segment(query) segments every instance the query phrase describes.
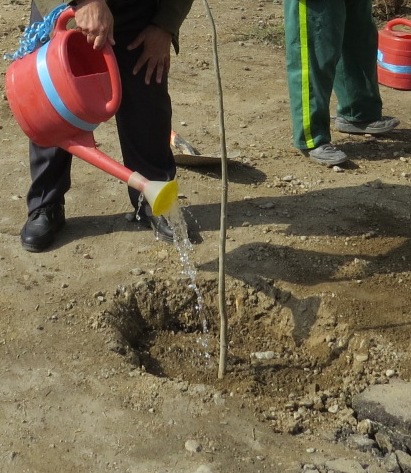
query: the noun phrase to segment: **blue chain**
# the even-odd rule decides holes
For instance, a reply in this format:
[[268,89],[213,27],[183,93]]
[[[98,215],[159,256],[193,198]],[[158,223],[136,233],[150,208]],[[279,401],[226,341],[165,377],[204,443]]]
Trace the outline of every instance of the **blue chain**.
[[13,61],[33,52],[42,45],[48,42],[56,21],[60,14],[65,10],[70,7],[65,4],[61,4],[54,9],[40,21],[32,24],[26,28],[19,42],[19,49],[13,53],[7,53],[4,55],[4,59]]

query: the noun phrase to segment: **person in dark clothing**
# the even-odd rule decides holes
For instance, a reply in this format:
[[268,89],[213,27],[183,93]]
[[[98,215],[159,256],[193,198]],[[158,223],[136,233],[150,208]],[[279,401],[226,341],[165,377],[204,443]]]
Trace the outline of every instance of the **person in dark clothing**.
[[[101,49],[107,40],[112,45],[118,64],[122,86],[122,101],[115,117],[124,164],[128,168],[143,175],[149,180],[168,181],[175,177],[176,167],[170,144],[172,110],[167,81],[170,64],[170,52],[172,44],[177,54],[179,29],[191,7],[194,0],[95,0],[79,0],[69,4],[74,8],[76,26],[87,38],[87,42],[97,49]],[[72,157],[67,151],[59,148],[43,148],[30,141],[29,146],[30,168],[32,182],[27,195],[28,218],[21,232],[21,242],[24,249],[34,252],[43,251],[53,243],[56,234],[65,225],[65,194],[70,188],[71,183],[70,176]],[[164,216],[153,216],[149,204],[144,201],[139,213],[142,223],[153,228],[158,239],[173,242],[173,232]],[[52,0],[35,0],[32,4],[30,23],[38,21],[55,6]],[[128,187],[129,197],[134,209],[140,208],[140,192]]]
[[340,164],[348,159],[345,153],[330,143],[330,100],[333,88],[338,99],[337,116],[334,127],[342,133],[374,134],[386,133],[399,125],[399,119],[382,116],[382,105],[377,78],[377,58],[378,36],[377,29],[372,16],[372,0],[285,0],[284,5],[287,69],[293,131],[293,139],[295,147],[301,150],[316,162],[329,166]]

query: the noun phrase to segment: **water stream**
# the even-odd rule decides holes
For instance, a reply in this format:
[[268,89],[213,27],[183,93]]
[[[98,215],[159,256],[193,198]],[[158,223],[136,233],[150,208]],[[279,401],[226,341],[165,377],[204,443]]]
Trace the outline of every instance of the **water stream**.
[[[208,323],[204,315],[204,300],[196,280],[197,276],[197,272],[193,262],[190,258],[193,248],[188,235],[187,224],[181,209],[177,202],[165,216],[171,228],[173,229],[174,237],[173,243],[178,252],[182,269],[181,274],[188,279],[188,288],[193,290],[196,295],[195,315],[201,321],[202,329],[202,334],[197,341],[206,359],[210,358],[208,347]],[[144,201],[144,197],[141,193],[137,206],[135,220],[140,220],[139,213]]]
[[181,209],[178,205],[174,205],[166,216],[169,223],[174,233],[174,244],[179,254],[181,266],[182,266],[182,274],[190,280],[188,287],[193,290],[194,290],[197,298],[196,311],[197,315],[199,318],[203,317],[202,322],[203,332],[207,333],[208,329],[207,322],[203,316],[204,299],[197,285],[196,279],[197,273],[196,269],[190,258],[193,248],[188,236],[187,224],[182,213]]
[[197,340],[201,353],[208,361],[210,358],[208,338],[208,324],[203,312],[204,304],[204,300],[196,281],[197,272],[195,267],[190,258],[193,248],[188,236],[187,225],[180,207],[176,203],[166,216],[174,233],[174,244],[179,254],[180,260],[182,267],[182,274],[189,279],[188,287],[196,292],[197,302],[195,307],[197,316],[201,322],[202,326],[202,334]]

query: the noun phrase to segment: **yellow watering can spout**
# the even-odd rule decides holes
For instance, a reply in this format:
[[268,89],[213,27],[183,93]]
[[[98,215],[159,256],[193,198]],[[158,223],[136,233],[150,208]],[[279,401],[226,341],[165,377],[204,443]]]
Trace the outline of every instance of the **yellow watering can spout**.
[[178,196],[178,184],[176,180],[164,182],[165,181],[150,181],[146,179],[137,172],[133,172],[129,177],[128,184],[131,188],[139,189],[143,194],[150,206],[154,216],[159,216],[168,213],[177,200]]

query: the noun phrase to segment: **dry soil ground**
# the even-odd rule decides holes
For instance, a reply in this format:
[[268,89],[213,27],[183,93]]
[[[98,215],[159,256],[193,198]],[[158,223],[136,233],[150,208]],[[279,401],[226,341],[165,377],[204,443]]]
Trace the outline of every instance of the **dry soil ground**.
[[[155,241],[151,232],[125,220],[129,207],[125,184],[77,159],[73,164],[73,184],[66,201],[67,227],[50,251],[34,255],[21,250],[18,233],[26,217],[25,195],[29,182],[27,141],[10,114],[4,94],[0,107],[1,168],[0,329],[0,471],[5,472],[207,472],[297,472],[304,463],[323,465],[326,460],[340,457],[357,458],[364,464],[378,463],[378,458],[347,448],[344,437],[357,431],[356,415],[350,409],[350,398],[369,384],[387,382],[393,377],[410,380],[411,284],[411,189],[411,92],[381,87],[386,112],[402,119],[398,131],[376,138],[334,134],[333,138],[353,159],[341,169],[326,169],[309,161],[292,148],[283,49],[260,40],[268,33],[281,30],[282,7],[270,1],[229,0],[210,2],[217,27],[228,152],[235,156],[229,166],[229,188],[226,295],[229,318],[229,366],[225,380],[217,380],[219,323],[218,316],[218,262],[221,186],[221,166],[179,167],[180,203],[194,238],[189,254],[189,269],[195,269],[196,292],[190,289],[177,248]],[[170,85],[174,106],[174,129],[205,155],[220,150],[219,117],[210,23],[202,2],[196,2],[182,30],[182,53],[173,60]],[[1,54],[15,50],[28,16],[28,2],[4,0],[0,7]],[[121,159],[113,120],[98,127],[96,137],[102,150],[116,159]],[[190,452],[186,440],[197,441],[201,452]],[[195,310],[198,293],[203,301],[202,310]],[[3,78],[7,62],[0,63]]]

